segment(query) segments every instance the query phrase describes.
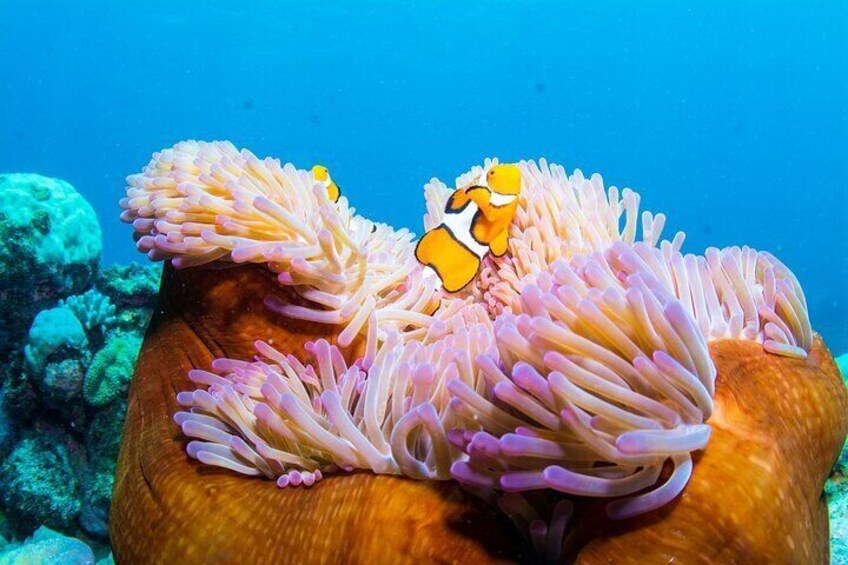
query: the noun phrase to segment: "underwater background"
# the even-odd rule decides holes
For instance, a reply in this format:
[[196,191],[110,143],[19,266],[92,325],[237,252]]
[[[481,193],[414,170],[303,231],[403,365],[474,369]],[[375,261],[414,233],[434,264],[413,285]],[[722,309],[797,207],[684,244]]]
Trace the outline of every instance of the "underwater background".
[[[6,359],[0,379],[0,535],[0,563],[28,552],[70,547],[84,563],[88,551],[63,534],[82,539],[98,558],[106,556],[108,498],[117,444],[102,441],[120,434],[128,379],[155,297],[158,267],[150,267],[132,244],[131,229],[117,219],[126,175],[139,171],[153,152],[183,139],[221,139],[304,167],[323,162],[361,214],[422,233],[423,184],[433,177],[451,179],[489,155],[506,161],[541,157],[603,177],[606,184],[639,190],[645,209],[668,214],[667,235],[686,229],[685,251],[699,253],[706,247],[742,244],[773,252],[797,274],[806,292],[813,325],[837,356],[848,351],[848,10],[846,2],[651,3],[503,2],[48,2],[0,0],[0,173],[34,173],[67,181],[73,188],[38,177],[0,176],[0,351]],[[834,562],[848,561],[848,510],[833,502]],[[828,492],[841,502],[842,466]]]
[[796,272],[808,295],[814,325],[837,351],[848,348],[846,193],[848,189],[848,33],[848,8],[844,2],[651,3],[471,2],[250,2],[249,7],[230,2],[0,2],[0,6],[0,100],[0,171],[34,171],[67,179],[95,206],[105,235],[105,263],[138,259],[115,212],[125,176],[142,168],[152,152],[182,139],[228,139],[260,156],[273,155],[302,166],[323,161],[364,215],[421,232],[422,185],[432,177],[452,178],[487,155],[507,160],[544,157],[585,173],[601,172],[607,184],[638,189],[647,208],[668,214],[667,234],[688,227],[686,251],[742,243],[776,253]]

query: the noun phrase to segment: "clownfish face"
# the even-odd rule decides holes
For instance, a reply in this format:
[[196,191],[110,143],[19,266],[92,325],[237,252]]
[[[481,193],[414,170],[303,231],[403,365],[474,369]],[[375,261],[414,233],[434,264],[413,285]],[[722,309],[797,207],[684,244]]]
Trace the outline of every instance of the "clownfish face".
[[312,173],[315,180],[319,182],[326,182],[329,178],[329,172],[327,168],[323,166],[319,165],[312,166]]
[[329,198],[332,202],[336,202],[340,196],[340,190],[330,177],[329,170],[325,167],[321,165],[314,165],[311,171],[315,181],[322,183],[326,186]]
[[521,174],[519,168],[513,164],[500,164],[491,168],[486,175],[486,185],[494,192],[504,195],[516,195],[520,193],[521,183]]

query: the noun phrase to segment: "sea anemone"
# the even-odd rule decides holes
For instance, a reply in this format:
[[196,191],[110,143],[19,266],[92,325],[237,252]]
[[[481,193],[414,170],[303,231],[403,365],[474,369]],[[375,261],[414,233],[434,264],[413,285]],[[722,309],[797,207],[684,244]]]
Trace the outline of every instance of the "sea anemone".
[[[793,275],[771,256],[745,249],[708,250],[705,257],[681,254],[682,233],[671,242],[659,240],[665,216],[642,212],[642,241],[636,242],[639,196],[630,190],[604,189],[600,176],[566,175],[562,166],[520,162],[525,187],[511,233],[509,254],[488,265],[471,291],[445,299],[432,317],[423,313],[439,294],[420,291],[427,286],[410,253],[410,236],[355,216],[343,198],[336,208],[319,187],[310,191],[310,174],[222,143],[187,143],[156,155],[143,174],[130,177],[125,216],[142,234],[138,245],[154,257],[172,256],[184,267],[225,257],[236,262],[266,262],[282,284],[293,287],[311,306],[295,305],[271,294],[265,304],[285,316],[330,324],[347,323],[337,342],[347,347],[362,330],[368,333],[365,355],[349,366],[338,348],[323,340],[308,345],[311,365],[260,341],[254,362],[220,359],[212,365],[216,373],[192,370],[190,380],[209,389],[180,393],[179,402],[190,410],[178,413],[175,419],[189,438],[188,454],[202,462],[277,480],[280,486],[310,484],[336,468],[435,479],[453,478],[476,486],[512,491],[552,488],[571,494],[608,497],[630,496],[655,484],[666,461],[673,464],[673,474],[653,491],[610,503],[610,515],[621,518],[656,508],[678,495],[692,471],[691,453],[707,445],[715,372],[707,350],[708,338],[758,339],[769,351],[802,357],[812,342],[803,294]],[[448,189],[436,179],[426,186],[425,227],[438,225]],[[456,179],[458,187],[470,184],[498,161],[489,160]]]
[[[596,173],[587,179],[579,169],[568,175],[563,167],[540,158],[538,163],[531,160],[518,163],[524,185],[516,214],[510,229],[508,253],[500,258],[489,255],[484,259],[479,276],[466,292],[485,303],[494,317],[505,309],[517,313],[520,303],[519,295],[527,277],[548,271],[554,260],[607,250],[615,242],[634,243],[640,226],[640,195],[627,188],[620,190],[613,185],[605,191],[602,177]],[[427,212],[424,217],[425,230],[441,223],[445,204],[452,191],[435,177],[424,188]],[[643,211],[641,215],[641,237],[644,244],[651,247],[658,246],[666,219],[664,215]],[[498,163],[497,159],[487,159],[482,166],[476,166],[456,179],[456,186],[461,187],[473,183],[489,169]],[[670,244],[675,251],[681,248],[685,235],[679,231]]]
[[388,331],[431,323],[428,313],[438,304],[440,291],[434,281],[425,280],[413,253],[412,234],[358,217],[343,196],[335,204],[328,199],[325,187],[308,172],[270,158],[260,159],[247,150],[237,150],[231,143],[184,141],[155,155],[142,173],[128,177],[127,197],[121,200],[121,219],[134,225],[138,248],[153,260],[170,259],[177,268],[197,266],[220,260],[263,263],[278,274],[280,284],[294,289],[304,304],[291,303],[271,294],[266,305],[288,317],[331,324],[348,324],[348,329],[339,338],[339,345],[348,346],[372,318],[379,322],[379,338],[383,339]]
[[[411,234],[358,217],[344,197],[334,204],[308,172],[236,149],[229,143],[185,142],[156,155],[141,175],[131,175],[122,218],[134,224],[140,249],[154,259],[170,258],[178,268],[218,261],[265,263],[289,292],[268,295],[264,305],[285,317],[342,327],[334,343],[323,338],[307,344],[304,352],[279,350],[269,342],[257,341],[254,360],[217,359],[209,371],[194,369],[188,376],[199,389],[179,394],[175,420],[189,439],[187,454],[203,463],[274,480],[280,487],[312,485],[330,472],[360,469],[421,479],[457,480],[485,495],[507,493],[500,504],[535,523],[536,547],[557,545],[570,513],[569,504],[556,505],[550,525],[541,528],[518,493],[549,488],[573,496],[609,499],[605,511],[616,520],[658,509],[682,493],[693,472],[693,455],[710,441],[716,374],[709,343],[726,339],[756,341],[768,352],[803,360],[814,344],[804,293],[792,272],[770,254],[747,248],[708,249],[703,256],[682,253],[683,233],[662,241],[664,215],[639,210],[640,197],[629,189],[604,188],[601,176],[567,175],[562,167],[542,160],[518,163],[524,184],[504,257],[487,257],[475,282],[458,294],[443,293],[415,260]],[[425,230],[439,225],[450,190],[435,178],[425,188]],[[498,161],[489,160],[456,179],[457,188],[473,183]],[[363,352],[349,346],[365,335]]]
[[[262,306],[262,297],[278,285],[272,273],[257,264],[230,269],[175,269],[166,264],[158,311],[146,336],[132,385],[110,517],[110,532],[116,560],[191,563],[245,560],[257,563],[331,561],[392,563],[528,561],[526,550],[494,508],[467,494],[453,481],[419,481],[367,472],[337,473],[310,489],[276,487],[275,481],[252,478],[217,467],[205,466],[186,456],[184,435],[171,418],[180,410],[175,393],[200,388],[186,377],[190,369],[208,369],[216,357],[253,360],[255,338],[261,338],[279,351],[293,354],[305,365],[315,363],[302,344],[326,338],[331,344],[339,327],[281,319]],[[848,394],[826,348],[817,337],[806,361],[769,354],[758,342],[723,339],[709,344],[710,355],[718,371],[709,445],[696,456],[692,476],[682,496],[654,511],[628,520],[608,520],[604,511],[610,500],[569,496],[550,490],[509,494],[497,504],[530,532],[535,546],[561,546],[562,562],[608,562],[634,558],[649,562],[827,562],[827,512],[820,490],[841,448],[848,422]],[[350,366],[363,354],[348,348],[340,350]],[[574,505],[571,520],[558,502],[564,496]]]
[[447,433],[460,419],[452,411],[447,384],[456,380],[469,390],[477,390],[483,381],[472,359],[481,354],[497,355],[493,347],[494,335],[488,317],[474,316],[475,306],[444,320],[433,338],[403,341],[398,333],[390,334],[373,354],[368,354],[352,365],[347,365],[340,350],[323,339],[306,345],[313,363],[303,364],[292,354],[283,354],[264,342],[256,342],[257,358],[251,362],[218,358],[212,365],[214,373],[201,370],[190,371],[189,378],[195,383],[208,388],[178,394],[179,403],[190,410],[177,413],[175,419],[187,436],[196,439],[187,445],[188,454],[204,463],[223,467],[248,475],[262,475],[276,480],[279,486],[311,485],[333,470],[367,469],[379,474],[400,474],[421,479],[449,479],[451,465],[460,453],[447,441]]
[[466,483],[513,492],[549,488],[577,496],[620,497],[642,491],[656,483],[665,462],[670,459],[675,469],[666,483],[636,497],[611,502],[608,509],[611,516],[619,519],[656,508],[675,497],[685,485],[692,471],[691,453],[706,446],[710,431],[705,423],[712,411],[715,369],[709,357],[706,340],[680,302],[647,273],[635,273],[622,280],[606,278],[612,274],[603,254],[594,254],[587,258],[554,261],[550,274],[538,275],[536,284],[525,286],[520,295],[522,315],[503,314],[494,322],[501,366],[496,358],[479,358],[493,401],[482,395],[456,395],[461,402],[486,415],[482,431],[464,434],[462,446],[470,458],[453,464],[453,476]]
[[[705,447],[708,437],[715,373],[706,342],[721,339],[756,340],[769,352],[804,359],[813,342],[803,294],[792,272],[770,255],[747,248],[708,249],[705,257],[679,254],[669,243],[657,249],[645,243],[628,244],[616,242],[605,252],[554,261],[550,274],[541,273],[521,290],[520,315],[503,314],[494,322],[503,371],[495,370],[495,359],[478,360],[492,370],[484,371],[494,402],[488,403],[482,394],[467,403],[480,407],[484,403],[488,420],[483,431],[465,435],[462,445],[470,459],[454,464],[454,477],[474,485],[516,491],[550,488],[577,495],[610,497],[632,494],[655,484],[666,460],[675,467],[667,483],[635,498],[613,501],[608,507],[611,517],[620,518],[651,510],[674,498],[686,484],[692,469],[691,452]],[[516,413],[523,422],[516,426]]]
[[694,318],[702,334],[710,340],[727,339],[757,340],[771,353],[801,358],[805,358],[814,343],[805,296],[797,279],[789,269],[769,253],[756,251],[748,247],[708,248],[704,256],[684,255],[668,244],[659,249],[640,243],[630,247],[614,243],[608,254],[612,268],[624,276],[643,272],[652,273],[658,282],[681,301],[689,315]]

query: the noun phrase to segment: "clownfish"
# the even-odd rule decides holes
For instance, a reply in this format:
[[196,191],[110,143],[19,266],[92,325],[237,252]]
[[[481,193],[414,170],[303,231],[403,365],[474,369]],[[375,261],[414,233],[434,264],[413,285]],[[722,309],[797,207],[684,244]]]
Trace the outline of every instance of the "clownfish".
[[329,171],[327,168],[321,165],[314,165],[311,170],[314,180],[320,183],[323,183],[327,190],[330,201],[337,202],[341,195],[340,189],[331,178]]
[[456,190],[447,201],[443,223],[424,234],[417,244],[415,254],[419,262],[435,271],[446,291],[456,292],[462,289],[474,279],[486,254],[491,253],[498,258],[507,252],[509,227],[516,212],[521,186],[521,172],[515,164],[500,164],[491,168],[480,182]]

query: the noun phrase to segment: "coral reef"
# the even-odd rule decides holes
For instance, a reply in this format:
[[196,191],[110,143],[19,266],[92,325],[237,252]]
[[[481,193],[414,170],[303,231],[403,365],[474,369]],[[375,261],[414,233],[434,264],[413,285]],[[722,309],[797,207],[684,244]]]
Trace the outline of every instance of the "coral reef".
[[[0,179],[0,351],[7,359],[20,354],[16,349],[36,313],[45,308],[54,306],[59,299],[85,290],[93,280],[99,265],[101,249],[101,232],[94,210],[68,182],[32,174],[1,174]],[[7,370],[12,370],[7,362]]]
[[154,264],[142,265],[138,263],[131,263],[126,265],[112,265],[102,268],[99,272],[96,287],[118,307],[122,309],[133,306],[148,306],[154,302],[159,290],[159,284],[161,276],[161,265]]
[[[160,269],[156,266],[129,265],[100,268],[101,233],[92,208],[67,182],[31,175],[0,175],[0,291],[3,305],[0,320],[0,348],[7,360],[0,375],[0,516],[4,516],[0,532],[11,539],[0,562],[23,562],[51,549],[34,538],[21,546],[21,541],[41,525],[80,538],[98,553],[108,538],[108,514],[115,466],[126,408],[126,385],[156,298]],[[47,552],[42,559],[53,559]]]
[[117,322],[116,309],[107,296],[93,288],[80,295],[75,295],[62,300],[59,304],[71,310],[88,333],[96,329],[101,335]]
[[27,539],[23,543],[10,545],[4,548],[0,548],[0,564],[5,565],[29,564],[54,565],[94,565],[96,561],[94,551],[81,540],[65,536],[45,526],[41,526]]
[[[825,492],[828,502],[830,525],[831,563],[840,565],[848,564],[848,442],[847,440],[825,487]],[[843,379],[848,385],[848,352],[836,358],[836,363],[841,373]]]
[[[79,351],[87,349],[88,339],[81,323],[70,309],[62,306],[38,312],[30,328],[27,343],[24,349],[24,353],[29,369],[35,373],[42,371],[49,357],[62,348]],[[60,352],[62,358],[66,352]]]
[[[88,536],[101,541],[108,539],[108,515],[114,471],[126,408],[126,392],[152,304],[136,306],[138,318],[132,331],[123,331],[100,324],[91,327],[88,333],[69,308],[62,306],[41,312],[34,322],[27,347],[27,368],[16,378],[10,380],[3,386],[0,407],[12,403],[11,410],[3,410],[9,423],[1,447],[10,451],[0,468],[0,507],[15,523],[17,536],[31,532],[34,527],[44,524],[67,534]],[[87,344],[103,340],[103,345],[92,354]]]
[[[790,439],[779,454],[759,444],[744,447],[749,456],[781,459],[801,443],[815,456],[808,474],[784,485],[784,477],[763,487],[778,490],[798,485],[778,514],[811,509],[809,518],[786,528],[789,547],[778,540],[769,548],[769,532],[742,533],[733,514],[722,518],[747,549],[731,555],[759,559],[819,559],[822,555],[822,518],[817,500],[829,466],[846,435],[848,396],[843,385],[833,386],[835,367],[815,344],[804,295],[792,272],[771,255],[746,248],[708,249],[703,256],[682,254],[683,234],[661,241],[664,216],[642,212],[642,241],[636,241],[639,197],[631,190],[605,189],[599,176],[566,175],[561,166],[527,160],[511,166],[521,183],[510,188],[515,215],[507,238],[473,266],[477,279],[465,287],[466,273],[453,277],[410,260],[410,236],[356,216],[344,197],[331,203],[319,178],[269,158],[262,160],[225,142],[188,141],[156,154],[141,174],[129,176],[122,220],[133,223],[140,250],[181,269],[214,262],[264,263],[280,287],[265,290],[264,304],[280,317],[274,322],[291,331],[279,343],[266,338],[269,329],[253,324],[256,353],[250,361],[225,356],[187,373],[195,388],[178,394],[174,419],[188,438],[187,455],[207,465],[274,480],[279,488],[310,487],[332,473],[361,469],[416,478],[460,481],[516,518],[534,516],[523,529],[540,557],[557,560],[579,525],[565,527],[576,499],[597,497],[608,518],[623,520],[667,509],[696,474],[694,462],[709,445],[713,432],[722,438],[713,453],[737,442],[732,403],[716,391],[723,371],[764,384],[772,374],[773,387],[824,398],[820,406],[806,399],[785,409],[788,421],[761,429],[763,437],[784,428]],[[498,164],[490,161],[458,178],[456,192],[434,178],[425,188],[427,231],[448,233],[430,238],[430,258],[458,236],[445,227],[454,195],[483,186]],[[295,350],[290,334],[311,323],[326,325],[323,335]],[[533,502],[532,491],[551,490],[569,495],[549,513],[550,498]],[[726,467],[705,465],[699,489],[726,471]],[[148,453],[134,435],[120,461]],[[250,331],[207,316],[200,327],[227,325],[245,339]],[[117,491],[124,492],[140,462],[130,461],[128,477],[118,477]],[[752,363],[740,369],[721,342]],[[155,394],[143,410],[163,412]],[[121,519],[131,521],[124,501],[117,505]],[[757,412],[761,399],[750,397],[746,408]],[[813,416],[815,430],[806,430],[805,416]],[[757,427],[741,417],[736,425]],[[726,376],[725,391],[737,381]]]
[[72,468],[72,446],[57,442],[56,433],[49,437],[39,434],[34,434],[19,441],[0,465],[0,483],[3,487],[0,497],[7,516],[14,522],[18,531],[27,532],[41,524],[64,531],[74,531],[80,510],[79,483]]
[[127,387],[130,380],[137,355],[141,345],[140,337],[132,334],[114,333],[109,338],[105,345],[94,356],[85,374],[85,379],[83,385],[83,392],[86,402],[93,406],[104,406],[116,398],[125,396]]
[[145,327],[150,317],[157,298],[161,273],[161,264],[155,264],[141,265],[137,263],[131,263],[127,265],[110,265],[100,270],[96,283],[96,288],[106,296],[117,308],[116,330],[129,333],[138,332]]
[[4,390],[0,389],[0,459],[4,458],[14,438],[15,430],[14,428],[15,424],[14,419],[9,415],[6,403],[6,395]]
[[[127,407],[125,402],[112,401],[95,413],[86,431],[84,441],[88,464],[82,479],[82,508],[80,518],[80,524],[85,531],[100,539],[106,539],[108,535],[108,518],[116,465]],[[123,395],[118,398],[124,399]]]

